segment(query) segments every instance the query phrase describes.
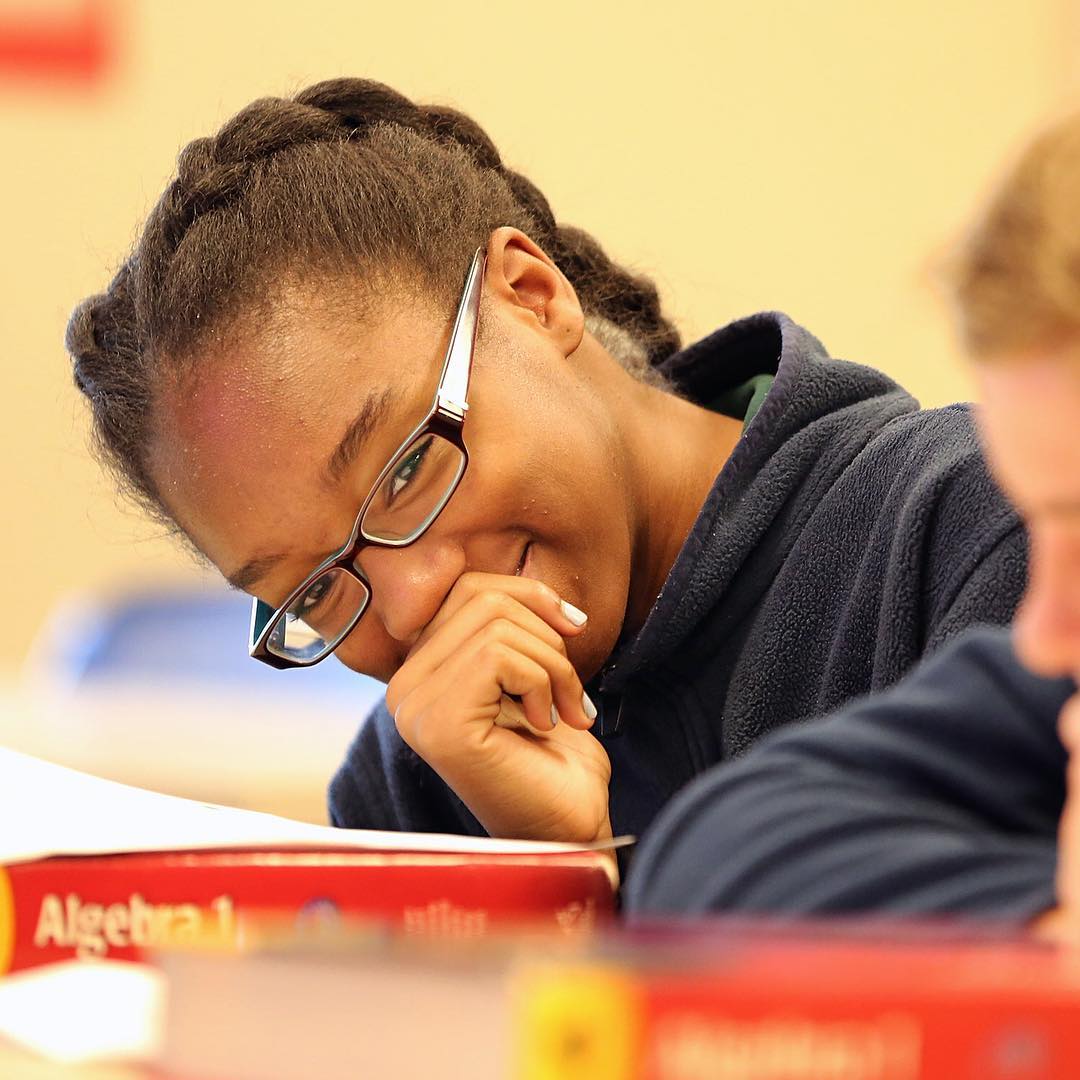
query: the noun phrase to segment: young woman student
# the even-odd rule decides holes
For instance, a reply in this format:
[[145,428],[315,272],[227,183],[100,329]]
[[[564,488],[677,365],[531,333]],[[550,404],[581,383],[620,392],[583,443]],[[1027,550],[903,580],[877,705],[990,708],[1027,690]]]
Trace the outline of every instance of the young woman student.
[[965,406],[925,411],[885,374],[831,358],[811,334],[777,312],[746,317],[683,351],[651,283],[612,263],[589,234],[558,221],[538,188],[505,165],[483,130],[459,112],[415,104],[381,84],[345,78],[317,85],[288,100],[262,99],[180,153],[177,171],[110,286],[75,310],[66,335],[77,384],[91,405],[101,454],[123,484],[239,588],[258,598],[250,649],[275,667],[305,666],[333,652],[347,666],[388,681],[386,704],[365,721],[329,791],[335,824],[577,841],[641,831],[684,784],[770,731],[896,683],[918,660],[973,623],[1009,621],[1025,582],[1026,536],[987,472]]
[[1027,522],[1031,543],[1031,580],[1011,635],[1006,630],[976,630],[947,646],[893,689],[851,705],[829,719],[779,734],[725,768],[708,772],[677,797],[661,815],[639,853],[625,895],[632,912],[724,910],[792,915],[816,915],[874,911],[899,915],[957,914],[1007,919],[1080,940],[1080,516],[1080,115],[1049,129],[1019,161],[974,230],[955,271],[955,296],[982,398],[981,427],[996,474]]

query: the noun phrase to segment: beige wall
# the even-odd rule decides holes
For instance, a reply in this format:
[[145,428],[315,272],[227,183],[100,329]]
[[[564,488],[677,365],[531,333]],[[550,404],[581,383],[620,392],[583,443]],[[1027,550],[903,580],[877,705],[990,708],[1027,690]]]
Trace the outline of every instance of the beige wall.
[[968,393],[942,312],[926,288],[928,258],[947,240],[996,165],[1038,119],[1080,91],[1075,74],[1080,21],[1068,0],[914,0],[902,5],[849,0],[640,3],[452,4],[422,0],[402,4],[158,2],[117,4],[127,26],[119,73],[96,92],[37,91],[0,83],[0,198],[5,408],[0,433],[5,618],[0,619],[0,657],[18,661],[44,615],[63,593],[132,576],[155,578],[193,574],[182,555],[122,507],[85,453],[85,423],[60,344],[66,315],[79,296],[103,286],[168,175],[179,144],[210,129],[249,99],[341,73],[376,76],[413,95],[444,100],[476,113],[513,163],[539,182],[562,218],[587,226],[618,256],[655,275],[689,338],[760,307],[781,307],[820,335],[835,355],[877,364],[932,404]]

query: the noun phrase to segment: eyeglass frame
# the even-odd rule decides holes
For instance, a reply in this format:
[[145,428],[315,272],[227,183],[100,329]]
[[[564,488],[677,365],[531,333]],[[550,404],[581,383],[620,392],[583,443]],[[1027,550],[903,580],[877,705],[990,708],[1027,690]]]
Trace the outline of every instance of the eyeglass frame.
[[[486,262],[486,249],[480,246],[473,256],[458,306],[433,403],[426,416],[409,434],[389,458],[360,507],[348,538],[343,546],[307,575],[276,610],[258,598],[253,598],[249,634],[249,653],[251,657],[278,669],[311,667],[330,656],[350,635],[369,607],[373,593],[372,585],[354,560],[365,547],[405,548],[420,539],[439,516],[459,486],[468,467],[469,455],[463,436],[463,428],[469,406],[467,400]],[[414,533],[402,540],[393,541],[364,536],[362,523],[369,506],[406,450],[426,434],[433,434],[452,444],[461,452],[463,461],[455,479],[435,509]],[[268,645],[269,638],[294,603],[324,574],[338,568],[358,581],[365,589],[367,598],[331,648],[310,660],[289,659],[272,652]]]

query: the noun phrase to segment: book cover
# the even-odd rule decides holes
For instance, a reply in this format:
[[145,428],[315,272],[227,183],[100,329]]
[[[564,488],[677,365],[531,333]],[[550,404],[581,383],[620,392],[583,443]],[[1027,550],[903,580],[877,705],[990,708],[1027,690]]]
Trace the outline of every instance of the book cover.
[[[519,938],[457,943],[337,936],[291,943],[283,938],[240,956],[173,952],[162,959],[170,990],[158,1062],[180,1077],[228,1076],[236,1080],[287,1080],[360,1075],[496,1077],[529,1080],[1068,1080],[1080,1075],[1080,960],[1075,954],[997,935],[967,937],[940,927],[897,926],[893,941],[884,927],[873,936],[824,924],[802,924],[798,930],[717,920],[647,932],[620,930],[552,944]],[[427,1038],[410,1037],[419,1020]]]
[[42,859],[0,867],[0,973],[72,958],[143,959],[148,951],[166,944],[216,940],[228,945],[237,941],[246,918],[269,914],[299,927],[371,920],[406,934],[459,939],[477,938],[508,927],[537,927],[568,935],[586,933],[613,917],[614,889],[608,857],[595,851],[512,854],[262,850],[254,851],[140,853]]
[[716,937],[693,929],[680,947],[669,929],[658,942],[626,940],[587,962],[523,968],[513,989],[518,1073],[521,1080],[793,1080],[960,1080],[1059,1080],[1080,1075],[1080,957],[1016,939],[952,940],[931,926],[923,942],[909,928],[898,927],[899,940],[846,939],[828,927],[817,941],[810,926],[771,937],[760,929],[745,941],[719,923]]

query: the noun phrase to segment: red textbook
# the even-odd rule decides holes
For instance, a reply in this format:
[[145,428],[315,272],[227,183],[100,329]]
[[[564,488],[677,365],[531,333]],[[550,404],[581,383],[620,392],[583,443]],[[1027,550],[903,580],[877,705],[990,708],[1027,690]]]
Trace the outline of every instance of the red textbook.
[[166,944],[211,939],[234,942],[246,916],[270,914],[302,924],[372,920],[409,934],[471,939],[507,927],[526,926],[570,934],[588,931],[613,914],[614,890],[604,855],[589,851],[530,855],[331,851],[307,852],[232,851],[148,853],[52,858],[0,868],[0,973],[71,958],[141,959],[147,951]]
[[721,919],[648,928],[624,928],[569,941],[490,937],[479,942],[453,943],[342,934],[258,941],[240,955],[178,950],[161,958],[170,989],[157,1062],[176,1078],[228,1077],[232,1080],[289,1080],[365,1076],[538,1080],[1076,1080],[1080,1075],[1080,959],[1075,953],[992,932],[947,926],[807,923],[795,926]]
[[588,929],[613,914],[616,874],[610,844],[595,847],[457,836],[337,829],[166,796],[106,781],[0,748],[0,817],[10,824],[0,834],[0,973],[72,957],[140,958],[146,950],[166,944],[217,938],[228,946],[242,932],[246,917],[272,916],[278,921],[372,921],[410,933],[457,938],[478,937],[501,927],[530,925],[570,933]]
[[715,1077],[791,1080],[1068,1080],[1080,1076],[1080,960],[1073,952],[983,931],[959,933],[946,927],[892,925],[870,934],[857,925],[804,924],[795,928],[725,921],[623,938],[587,963],[542,966],[523,973],[515,989],[520,1076],[527,1080],[577,1075],[595,1080],[710,1080]]

